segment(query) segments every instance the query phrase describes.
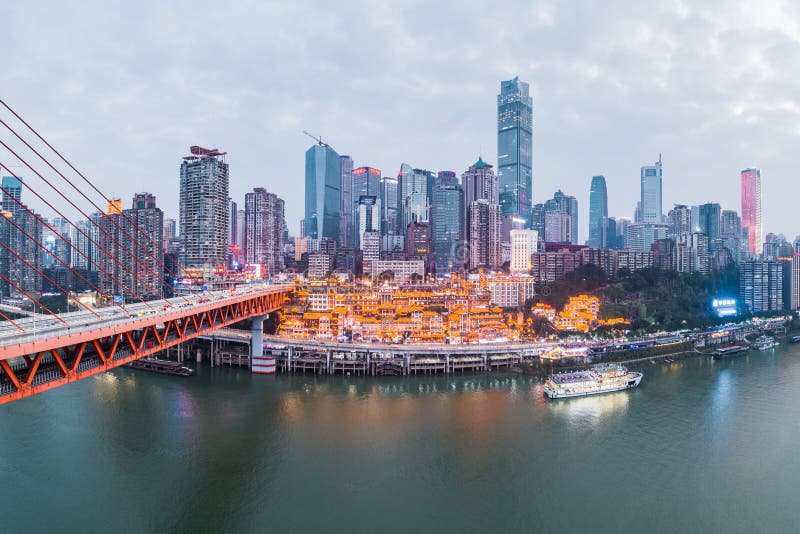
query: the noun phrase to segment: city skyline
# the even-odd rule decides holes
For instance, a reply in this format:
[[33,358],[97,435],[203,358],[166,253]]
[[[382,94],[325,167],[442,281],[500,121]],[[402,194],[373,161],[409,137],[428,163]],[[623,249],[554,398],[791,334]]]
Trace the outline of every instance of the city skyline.
[[[175,156],[193,144],[224,147],[231,156],[231,196],[240,201],[252,187],[265,187],[287,201],[287,223],[293,236],[298,234],[303,200],[293,185],[303,177],[304,128],[321,136],[339,152],[351,155],[357,166],[370,165],[393,177],[404,160],[414,167],[461,172],[479,156],[495,166],[497,82],[518,76],[530,84],[535,107],[532,202],[540,202],[560,188],[588,207],[587,180],[600,173],[607,178],[610,216],[631,216],[638,191],[633,191],[640,167],[664,153],[664,210],[675,203],[701,204],[712,200],[729,209],[738,206],[738,174],[750,166],[763,170],[764,232],[799,233],[791,219],[791,201],[779,191],[791,183],[797,127],[792,108],[796,93],[792,55],[771,53],[779,49],[795,50],[795,30],[783,22],[788,8],[759,9],[725,4],[725,17],[692,8],[644,7],[605,7],[601,25],[595,9],[575,10],[567,6],[531,7],[518,41],[479,50],[457,38],[442,45],[442,55],[420,55],[426,48],[424,35],[409,28],[441,27],[451,14],[411,7],[389,25],[379,25],[379,12],[364,8],[378,31],[404,38],[378,39],[368,52],[334,40],[331,32],[299,31],[310,43],[300,51],[277,47],[263,57],[275,65],[268,75],[242,71],[241,62],[268,43],[248,20],[262,17],[287,22],[298,7],[272,6],[252,14],[235,4],[227,8],[226,22],[242,26],[238,36],[249,45],[247,55],[237,40],[206,45],[190,34],[181,48],[155,29],[187,15],[197,24],[212,20],[207,11],[146,13],[146,8],[131,7],[144,22],[132,32],[113,16],[114,5],[98,6],[92,15],[104,34],[63,40],[56,62],[40,55],[20,10],[9,8],[10,41],[18,53],[11,60],[6,98],[36,124],[46,126],[54,142],[106,190],[124,199],[141,189],[156,193],[168,219],[177,217],[177,184],[173,183]],[[73,37],[86,22],[56,4],[36,22],[39,29],[57,36],[63,23]],[[196,53],[209,58],[202,78],[225,81],[188,87],[176,81],[197,72],[188,59]],[[465,6],[456,18],[468,28],[484,18],[481,6]],[[150,74],[140,60],[158,54],[171,69]],[[413,78],[398,84],[394,72],[414,63]],[[331,17],[334,26],[343,24],[352,8],[346,5]],[[547,46],[547,42],[569,34],[574,41],[570,47]],[[288,66],[306,61],[305,84]],[[618,54],[593,51],[589,45],[602,40]],[[439,76],[446,58],[456,58],[446,77]],[[640,26],[660,31],[633,35],[627,29]],[[585,216],[578,231],[582,241],[589,233]],[[757,42],[743,38],[755,31],[768,37]],[[101,36],[116,46],[94,47]],[[504,61],[494,65],[488,58],[503,52]],[[142,175],[138,161],[148,161],[148,175]],[[693,59],[694,49],[716,50]],[[45,75],[63,80],[61,84],[46,84]],[[262,166],[264,156],[274,163],[267,171]],[[537,62],[530,61],[529,49],[537,49]],[[93,57],[91,65],[80,58]]]

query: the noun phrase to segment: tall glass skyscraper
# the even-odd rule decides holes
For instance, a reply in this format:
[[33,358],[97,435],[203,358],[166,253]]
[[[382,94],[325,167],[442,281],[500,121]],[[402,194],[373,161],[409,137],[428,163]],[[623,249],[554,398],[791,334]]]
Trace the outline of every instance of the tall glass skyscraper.
[[339,241],[340,232],[341,174],[341,162],[340,157],[329,145],[317,143],[306,151],[305,178],[305,236],[318,239],[323,238],[331,238],[335,243]]
[[398,176],[398,185],[400,192],[402,208],[402,230],[405,231],[411,222],[428,222],[430,203],[434,182],[434,174],[430,171],[412,168],[410,165],[403,163]]
[[590,189],[589,224],[589,239],[587,244],[591,247],[600,248],[608,247],[606,233],[608,213],[608,203],[606,182],[604,176],[599,175],[592,177]]
[[641,169],[641,195],[639,208],[640,210],[640,222],[653,223],[661,224],[663,219],[662,200],[662,164],[661,157],[659,154],[659,159],[653,166],[643,166]]
[[[362,223],[359,218],[361,212],[359,211],[360,199],[363,196],[374,197],[379,200],[381,196],[381,174],[380,170],[370,167],[359,167],[352,171],[353,223],[353,235],[351,238],[354,248],[360,248],[362,229]],[[380,231],[379,227],[373,230]]]
[[464,218],[464,190],[458,183],[455,173],[445,173],[439,173],[439,178],[433,192],[431,215],[431,239],[437,275],[449,273],[462,266],[466,259],[460,256],[463,242]]
[[340,235],[339,246],[343,248],[350,248],[352,244],[353,228],[354,224],[353,219],[354,201],[352,193],[353,179],[353,169],[354,165],[351,157],[347,155],[340,155]]
[[709,240],[709,244],[713,246],[713,241],[721,238],[721,206],[717,203],[706,203],[698,207],[698,224],[700,232],[706,234]]
[[499,198],[502,214],[523,219],[530,225],[532,184],[532,99],[529,94],[529,84],[521,81],[516,77],[511,80],[501,82],[501,90],[497,98],[498,110],[498,168]]
[[747,230],[747,242],[744,248],[749,255],[758,255],[762,253],[763,245],[762,212],[761,181],[760,170],[755,168],[749,168],[741,171],[741,222],[742,228]]

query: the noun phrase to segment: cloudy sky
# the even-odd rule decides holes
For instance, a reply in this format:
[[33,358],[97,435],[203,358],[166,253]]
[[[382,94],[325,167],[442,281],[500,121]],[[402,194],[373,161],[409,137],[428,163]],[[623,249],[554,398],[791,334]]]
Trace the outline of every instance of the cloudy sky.
[[[534,102],[534,201],[541,201],[559,188],[578,197],[581,209],[581,239],[585,239],[590,177],[604,173],[608,183],[611,215],[631,216],[639,193],[639,167],[664,156],[664,205],[718,201],[726,208],[739,208],[739,170],[752,165],[762,169],[765,231],[785,233],[791,240],[800,230],[797,214],[797,158],[800,137],[800,8],[797,3],[766,0],[693,2],[671,1],[564,1],[506,0],[502,2],[338,1],[121,2],[105,0],[78,2],[4,2],[0,10],[3,29],[2,98],[45,134],[110,196],[121,196],[127,205],[134,191],[152,191],[168,216],[177,217],[178,166],[193,143],[228,151],[233,199],[241,201],[246,191],[261,185],[285,198],[290,231],[296,232],[302,217],[304,154],[311,142],[301,130],[321,135],[339,152],[351,155],[357,165],[370,165],[395,176],[401,162],[432,169],[463,171],[481,155],[493,164],[496,158],[496,97],[500,81],[517,75],[531,84]],[[0,147],[0,163],[10,165],[14,159]]]

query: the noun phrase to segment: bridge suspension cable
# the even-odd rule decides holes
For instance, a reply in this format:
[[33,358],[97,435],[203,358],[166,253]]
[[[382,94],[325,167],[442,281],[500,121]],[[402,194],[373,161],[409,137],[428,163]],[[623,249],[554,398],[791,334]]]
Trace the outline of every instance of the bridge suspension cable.
[[[80,233],[84,237],[96,246],[114,262],[118,265],[122,263],[115,259],[104,247],[94,240],[83,230],[61,211],[57,208],[34,189],[27,184],[6,165],[0,162],[0,169],[4,168],[16,179],[30,190],[40,200]],[[129,288],[88,256],[75,245],[71,245],[73,249],[83,256],[90,264],[94,264],[98,269],[121,287],[126,290],[138,301],[144,304],[151,309],[155,309],[139,296],[136,292]],[[0,187],[5,195],[11,197],[21,207],[30,214],[51,231],[58,235],[58,231],[44,219],[27,206],[22,203],[12,195],[4,188]]]
[[[112,200],[109,196],[105,194],[90,180],[68,160],[49,142],[34,128],[22,117],[2,99],[0,99],[0,104],[6,109],[24,125],[62,161],[73,171],[106,202],[111,202]],[[157,246],[156,242],[148,233],[143,234],[153,247]],[[131,220],[124,212],[120,214],[128,223],[132,223]],[[164,263],[159,266],[166,271]],[[185,296],[181,295],[186,302],[188,302]],[[70,182],[73,188],[77,188]],[[65,176],[65,180],[69,181]]]
[[[96,203],[59,170],[15,130],[0,118],[0,123],[50,168],[56,173],[97,210],[102,213],[103,208]],[[25,161],[15,153],[15,156],[47,183],[102,232],[120,246],[125,248],[125,252],[130,254],[135,263],[142,264],[137,254],[133,254],[121,241],[110,234],[61,192],[46,180]],[[111,216],[110,221],[117,230],[121,232],[135,245],[137,252],[141,251],[155,263],[162,273],[166,271],[166,264],[161,260],[145,246],[133,235],[117,222],[115,218]],[[157,290],[156,294],[163,294],[165,287],[163,276],[154,270],[152,278],[163,281],[156,287],[155,282],[149,285]],[[124,219],[134,227],[134,234],[138,233],[138,224],[129,217],[122,210],[117,214]],[[143,233],[150,241],[151,246],[155,249],[158,245],[149,234]],[[19,120],[38,136],[38,133],[15,113]],[[190,301],[183,295],[179,295],[186,302]],[[47,142],[43,140],[54,152],[60,156]],[[1,142],[5,147],[11,151],[6,144]],[[8,106],[3,103],[6,108],[13,112]]]
[[[118,261],[119,259],[110,254],[104,247],[90,237],[87,233],[55,207],[41,195],[30,185],[14,174],[7,166],[6,169],[38,198],[65,220],[78,232],[108,255],[110,260],[118,265],[122,270],[131,275],[132,280],[135,279],[133,271],[123,262]],[[91,217],[77,205],[59,189],[20,156],[4,142],[0,139],[0,144],[11,153],[30,170],[43,181],[69,204],[88,220],[91,221]],[[120,241],[116,238],[98,223],[94,223],[97,228],[105,236],[110,239],[112,243],[123,249],[123,252],[130,255],[133,259],[134,263],[137,263],[137,256]],[[161,294],[162,290],[161,283],[156,287],[154,282],[153,284],[148,284],[156,290],[156,294]]]

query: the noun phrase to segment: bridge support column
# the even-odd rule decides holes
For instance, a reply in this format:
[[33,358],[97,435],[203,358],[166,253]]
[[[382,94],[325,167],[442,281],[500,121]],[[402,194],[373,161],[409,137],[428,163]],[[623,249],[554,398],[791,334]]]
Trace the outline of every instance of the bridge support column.
[[445,364],[446,364],[445,368],[445,372],[446,374],[451,372],[450,363],[450,355],[449,353],[445,353]]
[[487,352],[483,352],[482,357],[483,359],[484,371],[491,371]]
[[328,374],[332,374],[331,363],[332,354],[332,350],[328,349],[326,352],[326,369]]
[[251,360],[251,372],[254,374],[275,374],[276,370],[276,358],[270,353],[267,357],[263,353],[263,321],[269,316],[265,315],[252,318],[251,335],[251,348],[250,352]]

